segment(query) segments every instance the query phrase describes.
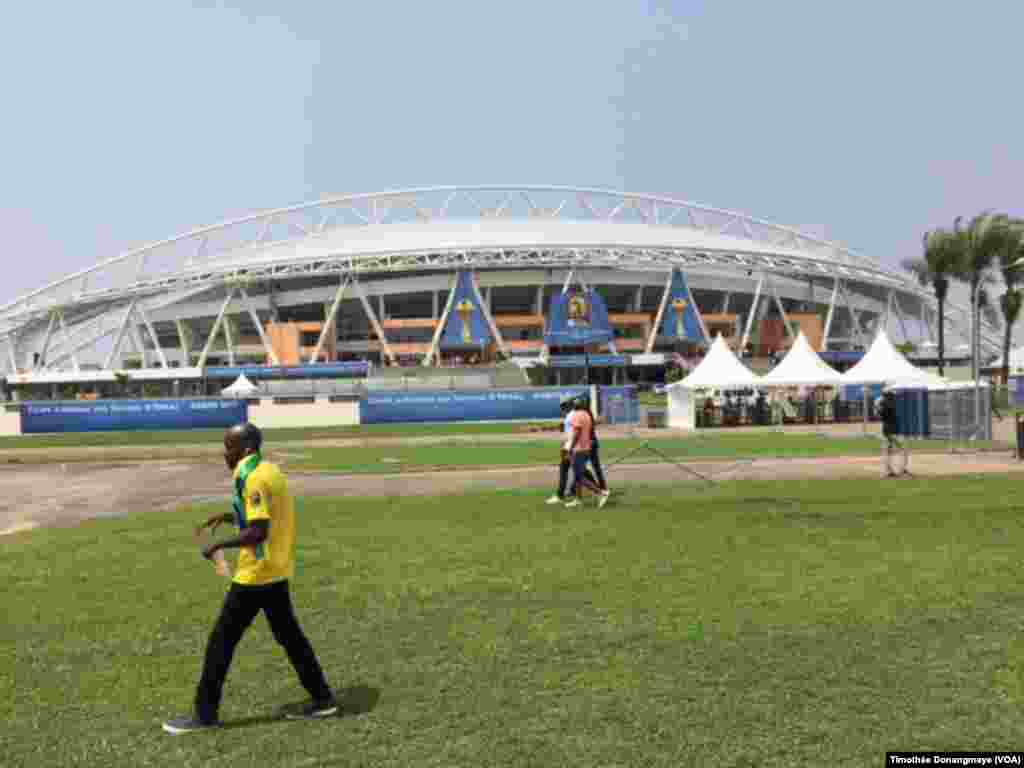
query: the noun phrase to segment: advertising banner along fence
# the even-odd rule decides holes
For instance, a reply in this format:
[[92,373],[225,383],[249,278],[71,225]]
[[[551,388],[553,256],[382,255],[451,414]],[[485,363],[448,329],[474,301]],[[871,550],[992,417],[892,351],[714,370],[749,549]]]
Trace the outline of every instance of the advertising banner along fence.
[[21,407],[21,434],[112,431],[218,428],[225,428],[248,420],[248,402],[240,399],[210,399],[168,400],[118,400],[83,402],[27,403]]
[[[406,392],[388,391],[372,393],[360,400],[360,424],[391,423],[526,420],[559,420],[559,401],[567,395],[576,396],[589,393],[589,388],[581,386],[507,390],[441,391]],[[613,416],[613,423],[626,423],[640,421],[635,387],[600,387],[602,414]]]

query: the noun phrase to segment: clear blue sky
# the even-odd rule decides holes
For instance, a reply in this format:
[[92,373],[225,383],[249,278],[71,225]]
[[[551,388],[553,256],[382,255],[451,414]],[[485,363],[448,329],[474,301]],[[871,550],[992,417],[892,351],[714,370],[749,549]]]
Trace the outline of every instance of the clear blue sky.
[[1024,216],[1024,117],[1020,49],[1024,2],[961,3],[921,0],[841,2],[533,2],[160,2],[19,3],[6,5],[0,39],[2,92],[0,214],[5,274],[0,301],[121,251],[238,214],[333,194],[435,184],[527,183],[599,186],[676,196],[802,227],[891,262],[917,254],[923,230],[990,207]]

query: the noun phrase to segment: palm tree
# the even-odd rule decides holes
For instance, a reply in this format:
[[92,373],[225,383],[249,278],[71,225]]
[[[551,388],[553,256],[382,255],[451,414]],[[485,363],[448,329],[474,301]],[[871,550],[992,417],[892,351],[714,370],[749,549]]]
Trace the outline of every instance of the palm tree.
[[938,340],[939,376],[944,375],[944,322],[945,302],[948,292],[950,278],[959,273],[959,257],[952,241],[952,232],[940,228],[926,233],[923,237],[923,257],[903,261],[902,266],[913,273],[923,287],[931,287],[934,292],[938,306]]
[[1011,228],[1004,243],[1004,247],[997,256],[999,265],[1007,290],[1000,298],[1000,306],[1004,328],[1002,366],[1002,380],[1005,386],[1009,384],[1009,359],[1013,327],[1019,318],[1024,301],[1024,293],[1015,286],[1021,281],[1018,262],[1024,259],[1024,220],[1017,219],[1011,222]]
[[[986,281],[987,271],[1001,252],[1006,248],[1007,239],[1012,231],[1007,215],[986,211],[972,218],[965,226],[962,217],[957,217],[954,224],[951,242],[957,256],[957,276],[970,285],[972,330],[972,346],[977,354],[980,341],[980,320],[977,302],[982,284]],[[977,380],[979,373],[980,358],[975,354],[972,358],[972,379]]]

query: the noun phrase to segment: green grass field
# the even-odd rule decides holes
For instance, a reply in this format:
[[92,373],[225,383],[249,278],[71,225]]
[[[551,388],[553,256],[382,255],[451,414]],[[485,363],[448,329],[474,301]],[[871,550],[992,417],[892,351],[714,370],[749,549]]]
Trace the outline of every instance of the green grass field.
[[[131,431],[55,434],[0,437],[0,450],[9,449],[23,450],[60,448],[195,445],[222,445],[224,429],[198,429],[193,430]],[[506,434],[528,432],[536,426],[550,426],[551,422],[525,423],[464,423],[426,424],[365,425],[310,428],[269,428],[263,431],[267,443],[308,440],[465,434]]]
[[[489,443],[483,440],[473,443],[446,442],[433,445],[372,445],[356,447],[313,447],[289,446],[284,449],[283,463],[295,470],[337,473],[381,473],[420,472],[435,468],[448,470],[457,468],[550,465],[557,457],[557,445],[552,441]],[[834,438],[804,433],[717,433],[699,437],[652,439],[647,444],[667,456],[681,460],[725,458],[729,459],[782,457],[799,458],[878,455],[881,447],[877,436]],[[608,464],[638,448],[643,443],[636,439],[606,439],[601,442],[601,462]],[[909,444],[913,453],[947,451],[948,444],[941,441],[920,441]],[[640,450],[629,457],[630,464],[664,460],[658,455],[648,450]],[[1005,450],[1001,444],[986,442],[972,443],[972,450]]]
[[[0,437],[0,451],[30,451],[44,449],[79,449],[83,447],[110,447],[116,449],[133,446],[157,446],[222,445],[224,438],[224,429],[196,429],[184,430],[169,430],[126,432],[80,432],[64,434],[25,435]],[[271,428],[263,430],[263,436],[267,443],[375,437],[419,437],[435,435],[466,434],[472,435],[513,434],[533,431],[540,427],[550,427],[552,422],[483,423],[463,422],[452,424],[374,424],[340,427],[299,427]]]
[[275,720],[277,707],[305,696],[261,618],[236,653],[221,714],[231,727],[218,732],[171,738],[160,731],[160,720],[189,710],[204,645],[225,586],[193,548],[191,526],[209,507],[91,522],[76,528],[39,530],[4,538],[0,582],[3,605],[0,714],[3,766],[575,766],[879,766],[887,749],[1013,749],[1023,739],[1024,649],[1019,618],[1024,610],[1023,521],[1016,506],[1016,477],[906,480],[888,485],[851,481],[723,483],[708,491],[632,489],[603,510],[545,507],[542,493],[508,492],[463,497],[300,501],[299,571],[293,589],[297,610],[331,680],[356,714],[313,723]]

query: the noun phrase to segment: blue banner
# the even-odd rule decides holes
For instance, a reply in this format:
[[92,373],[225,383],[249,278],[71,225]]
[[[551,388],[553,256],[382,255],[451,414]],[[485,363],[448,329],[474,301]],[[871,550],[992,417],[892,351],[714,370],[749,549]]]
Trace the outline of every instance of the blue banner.
[[658,333],[660,337],[683,341],[706,343],[696,304],[693,300],[685,277],[679,268],[673,268],[669,294]]
[[594,290],[580,291],[572,287],[569,291],[557,295],[553,298],[549,312],[545,341],[550,347],[565,346],[582,346],[605,343],[614,337],[610,324],[606,305],[601,296]]
[[485,390],[404,392],[390,391],[370,393],[360,401],[360,424],[396,423],[525,420],[558,420],[560,399],[567,395],[577,396],[586,392],[588,388],[586,387],[539,388],[516,390]]
[[592,367],[627,367],[627,356],[621,355],[593,354],[595,355],[574,355],[550,356],[549,366],[555,368],[582,368],[588,364]]
[[1017,405],[1024,404],[1024,376],[1014,377],[1010,376],[1010,380],[1009,393],[1011,402],[1009,403],[1012,405]]
[[286,379],[349,378],[360,378],[368,376],[370,365],[365,361],[314,364],[290,367],[262,365],[240,366],[213,366],[205,369],[204,374],[207,379],[234,380],[243,374],[251,380]]
[[634,424],[640,422],[640,415],[638,391],[636,386],[629,385],[627,386],[604,386],[598,387],[598,395],[600,404],[599,413],[599,418],[608,424]]
[[[864,397],[864,389],[863,385],[844,385],[842,388],[842,395],[841,399],[846,400],[863,401]],[[869,402],[874,402],[877,398],[881,396],[882,384],[872,384],[868,386],[869,392],[868,396]]]
[[78,432],[218,428],[226,428],[248,420],[248,402],[237,399],[214,399],[168,400],[123,400],[40,403],[25,403],[21,408],[21,434]]
[[472,283],[473,278],[469,270],[459,270],[451,307],[440,342],[440,348],[447,350],[451,349],[482,348],[488,346],[492,340],[492,335],[484,317],[477,294]]

